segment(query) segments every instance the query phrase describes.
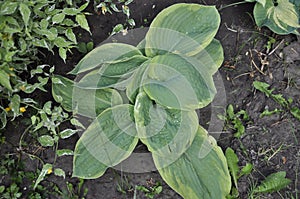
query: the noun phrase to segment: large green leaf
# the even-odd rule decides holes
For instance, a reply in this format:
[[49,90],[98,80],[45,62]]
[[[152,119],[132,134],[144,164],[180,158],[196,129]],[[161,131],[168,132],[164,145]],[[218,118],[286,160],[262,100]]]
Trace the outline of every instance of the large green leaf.
[[159,54],[163,54],[166,52],[176,52],[188,55],[195,55],[206,47],[212,40],[216,34],[220,23],[220,17],[217,9],[213,6],[207,6],[196,4],[190,4],[180,3],[168,7],[158,14],[151,24],[148,32],[146,36],[146,47],[145,51],[147,56],[152,57]]
[[88,179],[98,178],[103,175],[107,168],[116,165],[125,159],[131,154],[139,139],[136,136],[136,131],[133,116],[133,106],[125,104],[110,108],[101,113],[96,119],[88,128],[80,138],[75,147],[73,163],[73,176]]
[[287,0],[278,0],[276,4],[271,0],[267,0],[265,6],[257,2],[254,8],[254,17],[257,25],[261,27],[262,26],[266,26],[272,30],[274,32],[278,34],[286,34],[293,33],[298,34],[297,30],[300,26],[299,21],[299,11],[297,11],[296,6]]
[[126,86],[126,82],[130,80],[128,79],[132,76],[133,72],[120,76],[110,77],[100,74],[98,69],[97,69],[90,72],[81,79],[80,80],[79,82],[76,82],[76,86],[80,88],[89,89],[100,89],[112,87],[115,88],[119,87]]
[[93,89],[81,89],[77,87],[74,87],[73,94],[73,110],[77,113],[84,116],[92,118],[94,118],[104,111],[107,108],[122,104],[123,102],[122,98],[118,91],[109,88],[103,89],[91,90]]
[[140,55],[135,55],[128,59],[128,60],[111,63],[104,64],[100,69],[98,73],[104,76],[111,77],[119,77],[129,73],[131,73],[137,68],[144,62],[148,60],[148,58]]
[[133,74],[131,79],[126,88],[126,94],[129,100],[133,103],[135,102],[135,99],[139,91],[142,86],[142,82],[144,78],[145,71],[147,70],[149,63],[149,61],[145,62],[133,73]]
[[208,136],[206,130],[199,126],[197,133],[193,142],[189,149],[175,161],[167,166],[164,165],[169,161],[169,156],[158,156],[157,154],[153,154],[154,162],[158,170],[164,181],[184,198],[191,199],[225,199],[229,193],[231,188],[231,181],[227,166],[226,159],[221,149],[216,145],[216,141],[210,136]]
[[192,110],[204,107],[211,102],[216,92],[211,74],[207,71],[203,69],[200,62],[193,62],[191,58],[174,54],[164,54],[166,55],[155,56],[151,61],[146,72],[147,76],[143,82],[145,92],[149,95],[151,99],[155,100],[157,103],[167,107],[184,110]]
[[189,147],[193,141],[198,127],[198,119],[197,115],[195,111],[184,111],[172,109],[165,109],[158,105],[153,105],[153,103],[147,95],[143,92],[138,94],[134,108],[134,114],[138,136],[152,154],[156,154],[162,156],[168,156],[169,160],[173,161],[180,157]]
[[58,75],[52,76],[52,95],[56,102],[61,103],[62,107],[69,112],[73,111],[76,113],[87,117],[94,118],[107,108],[112,107],[116,105],[122,104],[122,98],[119,93],[115,90],[111,89],[100,89],[96,90],[90,89],[82,89],[75,86],[73,81]]
[[199,66],[200,66],[199,70],[205,70],[209,71],[210,74],[214,74],[218,69],[221,65],[223,63],[224,57],[223,49],[221,44],[218,40],[214,39],[208,46],[197,54],[191,57],[197,59],[200,63],[196,65]]
[[142,55],[140,51],[135,47],[127,44],[117,43],[107,43],[109,44],[104,44],[96,48],[87,54],[76,66],[70,73],[71,74],[77,74],[94,69],[101,66],[102,64],[107,63],[112,63],[117,62],[124,61],[128,59],[131,59],[132,56],[138,55]]

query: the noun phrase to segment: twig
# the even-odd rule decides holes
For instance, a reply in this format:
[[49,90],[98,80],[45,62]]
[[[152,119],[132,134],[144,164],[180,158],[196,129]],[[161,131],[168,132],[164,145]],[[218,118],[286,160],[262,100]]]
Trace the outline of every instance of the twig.
[[224,24],[228,30],[229,30],[236,33],[238,32],[238,30],[234,30],[234,29],[228,27],[226,23],[224,23]]
[[279,47],[284,41],[284,39],[282,39],[280,43],[269,53],[268,52],[268,56],[272,55]]

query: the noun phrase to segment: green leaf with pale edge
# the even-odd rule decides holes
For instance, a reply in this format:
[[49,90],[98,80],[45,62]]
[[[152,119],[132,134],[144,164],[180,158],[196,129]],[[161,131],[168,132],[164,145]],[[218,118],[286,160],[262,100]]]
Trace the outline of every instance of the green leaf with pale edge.
[[87,31],[91,34],[90,28],[87,20],[84,14],[78,14],[78,16],[77,14],[75,18],[76,22],[80,25],[79,26]]
[[127,60],[113,63],[108,63],[103,65],[98,72],[100,74],[103,76],[112,77],[118,77],[131,73],[136,69],[142,64],[146,61],[148,60],[148,58],[141,55],[137,55],[133,56]]
[[62,61],[66,62],[67,54],[67,49],[63,48],[64,47],[59,47],[59,56],[64,60]]
[[111,89],[100,89],[96,90],[90,89],[82,89],[75,86],[73,81],[58,75],[52,76],[52,95],[56,102],[61,103],[62,107],[67,111],[71,112],[72,111],[79,114],[87,117],[94,118],[107,108],[117,105],[122,104],[122,98],[119,93],[115,90]]
[[68,39],[76,44],[77,44],[76,36],[75,35],[72,29],[70,28],[66,30],[65,34]]
[[134,108],[134,113],[137,131],[138,131],[138,136],[152,154],[157,154],[163,156],[167,156],[171,160],[175,160],[180,157],[180,155],[184,153],[191,144],[192,143],[198,128],[198,119],[197,115],[195,111],[184,111],[172,109],[166,109],[158,105],[154,105],[145,92],[140,92],[137,97]]
[[171,6],[165,9],[158,14],[151,24],[148,32],[146,36],[146,47],[145,52],[148,57],[152,57],[159,54],[165,54],[165,52],[176,52],[188,55],[194,55],[198,53],[202,50],[212,41],[218,30],[220,22],[220,17],[217,9],[213,6],[207,6],[196,4],[190,4],[180,3]]
[[189,149],[176,160],[167,166],[164,166],[169,156],[160,156],[153,154],[154,162],[161,176],[167,184],[184,198],[195,199],[225,199],[229,193],[231,188],[231,181],[225,157],[220,147],[217,146],[215,139],[207,134],[206,130],[199,126],[197,133],[193,142]]
[[77,130],[70,129],[66,129],[62,131],[59,133],[61,139],[65,139],[70,137],[79,131]]
[[270,193],[281,190],[291,183],[291,180],[285,177],[286,176],[286,172],[284,171],[279,172],[273,173],[266,177],[266,179],[261,182],[261,184],[254,189],[253,190],[254,193]]
[[52,136],[47,135],[43,135],[43,136],[38,137],[38,141],[41,145],[45,147],[52,146],[54,145],[54,138],[50,137]]
[[144,78],[144,74],[146,70],[148,67],[149,61],[146,61],[134,72],[130,81],[126,87],[126,94],[129,100],[133,103],[135,102],[135,99],[139,91],[142,86],[142,82]]
[[212,77],[206,70],[202,70],[200,69],[206,66],[201,66],[201,63],[197,62],[192,62],[192,58],[173,54],[167,54],[154,57],[151,61],[146,72],[147,76],[143,82],[143,87],[148,96],[157,103],[170,108],[185,110],[193,110],[207,106],[212,100],[216,92]]
[[54,169],[54,175],[65,178],[65,174],[64,170],[63,170],[59,168],[55,168],[57,169]]
[[274,5],[273,1],[269,0],[267,0],[265,6],[259,3],[256,3],[255,7],[253,12],[256,23],[259,27],[263,26],[267,26],[269,28],[274,32],[278,34],[288,34],[290,33],[299,34],[296,29],[300,27],[299,20],[300,14],[299,10],[298,12],[296,6],[287,0],[278,0],[277,2],[277,6]]
[[74,112],[87,117],[91,118],[95,118],[107,108],[122,104],[123,102],[122,98],[118,91],[110,88],[93,90],[89,89],[81,89],[76,87],[74,88],[73,101],[73,108]]
[[10,90],[12,90],[12,87],[11,87],[9,75],[3,70],[0,70],[0,84],[6,88]]
[[238,184],[237,182],[239,170],[238,162],[239,160],[237,156],[233,150],[232,148],[228,147],[225,152],[225,154],[227,161],[230,172],[233,179],[234,184],[236,188],[238,188]]
[[115,88],[124,84],[126,85],[126,82],[129,81],[130,77],[132,76],[133,72],[120,76],[113,77],[109,77],[99,74],[99,70],[97,69],[90,72],[81,79],[80,80],[80,81],[76,83],[76,87],[84,89],[100,89],[112,87]]
[[62,156],[73,155],[74,154],[72,150],[68,149],[58,149],[60,150],[56,150],[56,154],[60,157]]
[[201,63],[198,65],[202,67],[201,70],[207,70],[210,72],[208,73],[214,74],[222,64],[224,59],[224,54],[223,49],[221,44],[218,40],[214,39],[213,39],[211,43],[203,50],[201,51],[197,54],[193,56],[192,57],[196,59]]
[[52,170],[52,165],[47,163],[45,164],[44,164],[42,169],[34,185],[33,189],[35,189],[39,183],[43,180],[44,180],[45,176],[48,174],[49,170]]
[[63,108],[67,111],[71,112],[72,110],[72,103],[73,85],[73,81],[61,76],[57,75],[56,75],[51,78],[52,82],[52,95],[55,101],[61,104]]
[[26,27],[28,26],[29,19],[31,14],[31,11],[27,5],[23,3],[22,2],[19,6],[19,10],[22,16],[23,21]]
[[116,165],[128,157],[134,149],[138,141],[137,134],[133,117],[133,105],[124,104],[110,108],[101,113],[87,129],[77,142],[74,153],[73,166],[73,176],[88,179],[92,179],[97,178],[104,174],[107,168]]
[[5,1],[4,3],[3,1],[0,11],[0,15],[9,15],[14,13],[17,8],[19,4],[18,2],[13,2]]
[[71,74],[77,74],[91,70],[101,66],[102,64],[106,63],[110,63],[119,62],[122,60],[124,61],[128,59],[131,59],[132,56],[138,55],[142,55],[140,51],[135,47],[127,44],[117,43],[110,43],[108,44],[104,44],[96,48],[87,54],[76,66],[70,73]]
[[55,15],[52,17],[52,23],[54,24],[58,24],[62,22],[65,18],[65,14],[63,13],[59,13]]

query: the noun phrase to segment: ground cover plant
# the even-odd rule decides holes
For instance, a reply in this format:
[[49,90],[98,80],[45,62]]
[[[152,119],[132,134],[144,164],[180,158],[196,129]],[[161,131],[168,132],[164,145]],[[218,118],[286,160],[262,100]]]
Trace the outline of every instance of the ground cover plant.
[[[65,62],[59,55],[59,47],[54,45],[52,52],[42,47],[34,47],[25,31],[23,19],[18,6],[13,14],[1,15],[1,20],[7,17],[14,17],[23,29],[12,35],[15,47],[19,50],[19,37],[24,36],[26,42],[36,50],[35,56],[21,56],[31,62],[14,61],[9,63],[11,67],[4,71],[1,78],[3,85],[7,80],[8,73],[13,95],[7,95],[8,89],[1,84],[1,119],[3,127],[0,131],[0,198],[151,198],[178,199],[182,198],[164,181],[156,170],[149,148],[141,140],[148,144],[157,156],[165,149],[154,144],[154,134],[151,138],[142,136],[129,157],[112,168],[104,167],[105,172],[100,178],[84,180],[73,176],[73,164],[75,144],[85,131],[89,131],[89,125],[101,126],[92,122],[100,114],[107,114],[106,108],[119,113],[113,107],[120,107],[124,104],[132,104],[133,110],[140,110],[135,106],[137,99],[150,111],[146,121],[138,120],[141,124],[150,121],[147,126],[139,125],[140,132],[149,132],[155,125],[160,127],[150,132],[157,132],[162,128],[171,112],[164,104],[169,103],[176,105],[181,100],[152,99],[149,90],[136,89],[131,100],[126,95],[126,87],[140,68],[155,68],[154,63],[143,64],[149,60],[155,59],[146,55],[145,40],[138,45],[148,30],[142,27],[147,27],[162,10],[176,3],[194,3],[215,6],[221,13],[221,22],[216,37],[224,48],[224,52],[215,51],[217,55],[224,54],[224,61],[219,57],[221,68],[213,75],[215,87],[217,91],[212,103],[196,111],[198,118],[192,117],[194,126],[199,122],[213,136],[224,151],[232,183],[230,194],[225,198],[299,198],[299,166],[300,162],[299,145],[299,86],[299,39],[293,34],[276,34],[267,27],[257,27],[253,11],[262,1],[223,8],[235,2],[230,0],[226,1],[167,0],[111,1],[90,1],[86,8],[77,15],[84,14],[89,25],[89,31],[80,29],[78,24],[70,27],[52,22],[53,16],[46,18],[49,23],[48,29],[55,28],[62,30],[72,29],[78,43],[70,45]],[[93,89],[99,85],[94,82],[89,89],[82,87],[83,80],[87,80],[89,71],[81,73],[75,76],[68,74],[80,61],[84,55],[109,37],[110,42],[129,44],[140,52],[124,62],[142,65],[113,75],[114,82],[101,82],[114,85],[109,88]],[[160,66],[158,70],[144,71],[144,83],[138,84],[132,88],[146,88],[145,82],[150,83],[146,75],[151,73],[151,84],[160,82],[156,79],[157,71],[162,78],[161,69],[166,69],[170,76],[175,70],[165,64]],[[51,1],[60,14],[64,8],[78,9],[86,3],[82,1]],[[104,68],[99,72],[104,81],[113,72],[108,69],[122,63],[117,62],[103,63]],[[146,30],[138,39],[132,37],[130,19],[134,20],[135,27]],[[171,52],[163,46],[156,57],[178,55],[183,53]],[[178,110],[179,123],[189,124],[184,116],[193,110]],[[143,113],[147,113],[146,108],[132,113],[133,120]],[[22,64],[27,66],[27,70],[12,70],[12,68]],[[1,28],[15,28],[13,24],[3,22]],[[208,54],[202,54],[201,59],[206,63],[211,63],[215,60],[203,59]],[[57,35],[69,41],[64,30]],[[22,87],[17,87],[17,82],[21,82],[28,89],[24,92]],[[76,15],[64,16],[76,23]],[[176,137],[167,137],[166,142],[172,140],[175,144]],[[36,5],[23,1],[30,9]],[[39,22],[43,19],[30,18],[30,20]],[[121,122],[114,122],[119,127],[125,124]],[[222,106],[217,103],[223,100],[227,101]],[[112,114],[113,121],[121,121]],[[15,103],[19,95],[21,104]],[[103,14],[104,5],[109,11]],[[226,91],[226,96],[221,96],[222,90]],[[164,46],[159,40],[155,45]],[[69,101],[68,96],[73,96],[73,102]],[[170,96],[170,92],[164,92],[164,96]],[[15,110],[19,110],[19,114],[14,117]],[[286,13],[293,15],[289,8]],[[188,44],[190,36],[185,37]],[[188,55],[189,59],[198,57]],[[295,5],[298,1],[289,1]],[[108,162],[107,166],[111,166],[113,162]],[[108,156],[101,156],[101,161]],[[279,25],[286,27],[281,21]],[[9,99],[14,95],[14,101]],[[12,58],[17,58],[17,53]],[[48,41],[46,36],[42,38]]]

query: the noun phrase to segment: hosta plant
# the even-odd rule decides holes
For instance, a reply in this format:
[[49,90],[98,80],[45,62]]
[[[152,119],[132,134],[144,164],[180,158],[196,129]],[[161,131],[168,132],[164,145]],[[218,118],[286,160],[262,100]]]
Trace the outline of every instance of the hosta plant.
[[146,145],[152,156],[155,165],[162,178],[177,192],[185,198],[195,199],[199,198],[212,199],[225,198],[231,188],[231,182],[226,160],[221,149],[203,127],[199,126],[197,114],[194,110],[207,106],[213,99],[216,92],[212,76],[217,71],[223,60],[223,51],[220,42],[214,38],[220,25],[220,17],[215,7],[195,4],[176,4],[163,10],[153,21],[144,39],[136,46],[120,43],[107,43],[96,48],[86,55],[70,73],[78,76],[76,82],[59,76],[53,77],[53,96],[65,109],[93,120],[79,139],[74,150],[73,176],[88,179],[93,179],[102,176],[108,168],[120,163],[131,155],[139,140]]
[[274,32],[278,34],[287,34],[291,33],[298,34],[300,33],[296,30],[300,27],[300,0],[245,0],[245,2],[256,2],[253,12],[256,24],[260,27],[265,26],[269,28]]
[[260,0],[256,4],[253,12],[256,23],[259,26],[266,26],[274,32],[278,34],[288,34],[290,33],[299,34],[297,30],[300,26],[299,19],[300,21],[300,7],[299,0],[263,0],[265,1]]

